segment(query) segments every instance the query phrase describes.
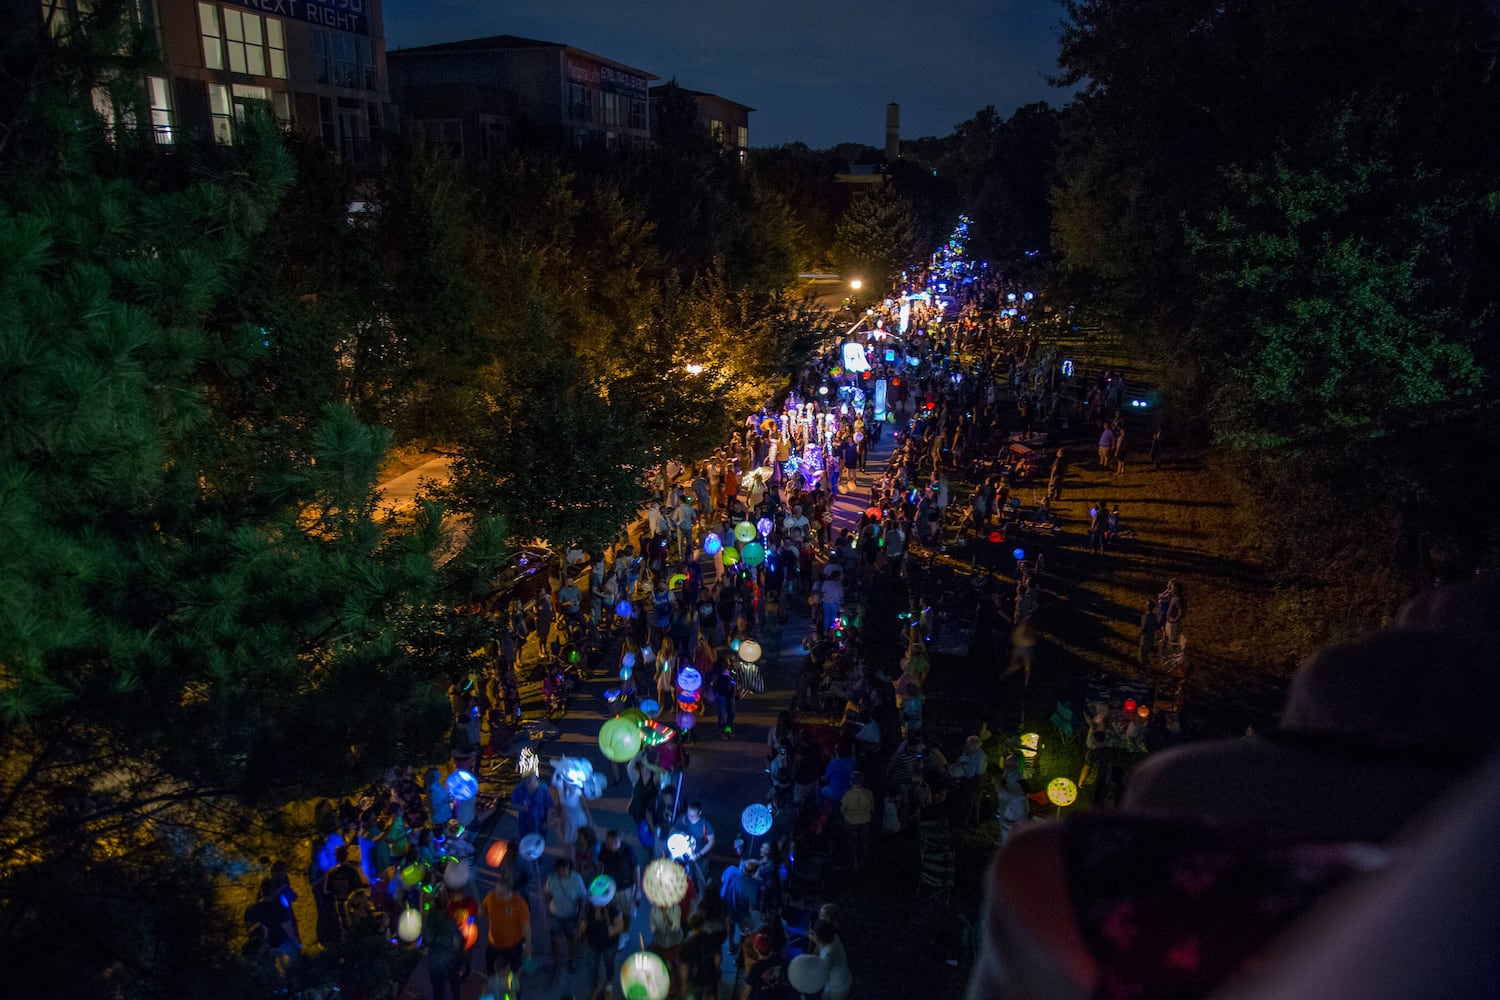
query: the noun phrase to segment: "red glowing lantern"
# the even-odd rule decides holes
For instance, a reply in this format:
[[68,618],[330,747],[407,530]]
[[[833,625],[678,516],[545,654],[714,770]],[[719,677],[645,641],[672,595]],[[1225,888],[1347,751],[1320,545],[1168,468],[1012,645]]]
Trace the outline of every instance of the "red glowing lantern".
[[891,386],[900,386],[901,382],[899,377],[895,377],[891,379]]
[[1134,699],[1127,698],[1124,703],[1124,711],[1128,713],[1136,711],[1137,703]]
[[499,868],[508,853],[508,842],[501,840],[496,840],[488,848],[485,855],[485,863],[492,868]]
[[477,925],[471,917],[459,925],[460,932],[463,940],[465,950],[472,949],[477,942],[478,938],[478,934]]
[[988,538],[991,543],[998,544],[1004,541],[1004,534],[998,530],[990,531]]
[[935,410],[936,406],[935,402],[927,402],[925,405],[925,409],[930,412]]

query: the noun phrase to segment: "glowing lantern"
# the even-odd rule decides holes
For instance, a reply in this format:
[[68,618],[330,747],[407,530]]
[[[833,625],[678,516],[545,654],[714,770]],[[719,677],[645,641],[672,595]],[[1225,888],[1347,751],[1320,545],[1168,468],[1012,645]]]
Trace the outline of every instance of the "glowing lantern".
[[681,589],[683,585],[687,582],[687,578],[686,574],[677,573],[670,577],[668,583],[668,589],[672,591],[677,591]]
[[496,840],[488,848],[485,855],[485,863],[492,868],[499,868],[503,862],[508,852],[508,843],[503,840]]
[[732,567],[738,563],[740,559],[740,553],[734,546],[726,546],[722,551],[720,555],[722,564],[727,567]]
[[670,977],[666,963],[659,955],[647,950],[639,950],[626,957],[620,971],[620,981],[625,1000],[666,1000],[670,987]]
[[684,692],[696,692],[701,688],[703,679],[700,671],[690,666],[684,666],[678,673],[676,680],[677,686]]
[[450,861],[447,865],[444,872],[444,885],[450,889],[456,890],[461,889],[468,884],[470,876],[470,869],[468,861]]
[[460,923],[459,928],[464,944],[464,950],[471,950],[477,942],[478,938],[478,931],[476,921],[471,917]]
[[761,836],[770,830],[772,823],[772,815],[770,810],[765,804],[755,803],[745,808],[741,816],[742,825],[746,832],[753,836]]
[[[685,713],[692,715],[698,711],[700,707],[701,692],[680,692],[677,701],[677,705],[680,713]],[[682,727],[679,724],[679,728],[692,728],[690,727]]]
[[755,523],[759,534],[763,537],[768,536],[771,532],[773,528],[773,523],[770,518],[762,517]]
[[1047,787],[1047,796],[1049,801],[1060,808],[1068,806],[1074,803],[1077,797],[1077,788],[1075,783],[1067,777],[1059,777],[1051,780]]
[[638,708],[629,708],[620,714],[620,717],[631,721],[639,727],[649,721],[647,716]]
[[760,565],[765,559],[765,548],[760,542],[750,542],[744,546],[741,552],[741,557],[745,564],[752,567]]
[[1004,535],[1001,531],[996,530],[989,532],[988,539],[991,544],[998,544],[1004,541]]
[[593,772],[593,766],[587,759],[581,758],[561,757],[554,762],[554,772],[561,774],[564,781],[574,785],[581,786]]
[[810,953],[803,953],[792,960],[787,969],[788,983],[802,995],[815,995],[821,992],[826,984],[827,970],[818,956]]
[[696,840],[691,835],[684,832],[679,832],[669,835],[667,843],[667,850],[672,859],[682,861],[690,859],[696,854]]
[[1024,548],[1018,548],[1013,551],[1012,555],[1017,561],[1021,561],[1025,559],[1026,554]]
[[647,746],[658,746],[667,742],[675,736],[674,730],[669,726],[657,720],[651,719],[641,729],[643,740]]
[[728,645],[731,651],[737,652],[739,649],[742,641],[738,639],[731,639]]
[[723,546],[721,538],[716,534],[709,534],[704,538],[703,545],[703,550],[706,555],[713,556],[719,553]]
[[609,875],[602,874],[597,876],[588,884],[587,893],[589,902],[593,905],[602,907],[608,905],[615,897],[617,890],[615,880]]
[[633,675],[633,669],[629,666],[622,666],[619,671],[619,678],[623,681],[631,679]]
[[414,908],[406,908],[398,918],[397,931],[397,938],[404,943],[411,944],[419,940],[422,934],[422,912]]
[[676,719],[678,728],[684,731],[688,731],[692,729],[696,722],[696,716],[690,711],[679,711]]
[[1126,713],[1132,713],[1136,711],[1137,703],[1133,698],[1128,698],[1124,701],[1123,708]]
[[650,698],[645,698],[640,703],[640,710],[649,717],[653,717],[660,712],[660,706],[657,700]]
[[539,774],[540,760],[535,751],[529,747],[524,747],[520,753],[517,766],[518,772],[523,777],[529,774]]
[[1019,737],[1020,752],[1023,758],[1029,760],[1034,759],[1037,755],[1040,742],[1040,738],[1039,734],[1033,733],[1026,733]]
[[880,507],[872,505],[866,509],[865,514],[870,517],[878,520],[882,514],[882,510]]
[[762,655],[762,650],[760,644],[752,639],[742,640],[738,653],[739,658],[745,662],[752,664],[758,662]]
[[642,874],[642,890],[653,905],[660,906],[672,906],[680,902],[686,893],[688,882],[686,872],[676,862],[663,858],[659,858],[649,863]]
[[519,846],[520,852],[526,860],[535,861],[541,857],[546,851],[546,845],[544,835],[537,833],[530,833],[521,839]]
[[600,747],[606,759],[619,763],[627,762],[633,759],[641,748],[642,740],[640,729],[632,720],[621,717],[617,717],[606,721],[601,727],[598,737]]
[[1146,704],[1142,704],[1137,707],[1136,713],[1138,717],[1144,720],[1150,718],[1151,710]]
[[656,656],[654,649],[648,645],[641,650],[641,658],[644,663],[654,663]]
[[606,778],[601,772],[595,772],[583,783],[583,794],[586,799],[595,800],[601,798],[606,787]]
[[627,650],[622,655],[621,662],[623,668],[633,668],[638,661],[637,654],[634,650]]
[[415,862],[402,868],[400,874],[401,881],[408,887],[413,887],[419,884],[425,879],[427,872],[427,866],[420,862]]
[[634,611],[632,602],[627,599],[621,599],[614,607],[616,615],[621,618],[631,618]]
[[476,777],[470,772],[463,770],[456,770],[445,780],[445,787],[451,799],[456,802],[461,802],[473,799],[477,794],[479,786]]

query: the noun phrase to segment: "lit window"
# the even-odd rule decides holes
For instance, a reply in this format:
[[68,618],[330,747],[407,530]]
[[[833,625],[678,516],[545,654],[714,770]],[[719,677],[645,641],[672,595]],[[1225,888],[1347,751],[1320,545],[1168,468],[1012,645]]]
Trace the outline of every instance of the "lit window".
[[211,4],[199,3],[199,10],[206,68],[227,69],[235,73],[284,79],[288,76],[284,29],[281,21],[229,8],[221,9]]
[[269,75],[274,78],[287,79],[287,63],[284,32],[282,22],[274,18],[267,18],[265,22],[267,53],[270,69]]
[[737,146],[742,149],[748,148],[748,126],[737,126]]
[[710,121],[709,131],[715,143],[722,145],[725,137],[725,122],[715,119]]
[[233,138],[233,108],[229,88],[223,84],[211,83],[208,85],[210,108],[214,138],[219,144],[230,144]]
[[198,8],[201,27],[205,67],[211,69],[220,70],[224,68],[223,44],[217,8],[213,4],[199,3]]
[[148,77],[148,88],[150,104],[151,123],[155,140],[158,144],[172,144],[174,140],[171,113],[170,86],[166,77]]

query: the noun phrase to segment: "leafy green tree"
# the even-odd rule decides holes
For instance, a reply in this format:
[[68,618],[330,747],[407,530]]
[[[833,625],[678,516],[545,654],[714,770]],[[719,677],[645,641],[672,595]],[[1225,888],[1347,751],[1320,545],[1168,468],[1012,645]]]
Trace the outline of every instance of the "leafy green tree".
[[877,190],[855,197],[838,223],[834,255],[844,274],[861,277],[868,287],[881,291],[891,286],[900,271],[911,263],[915,252],[914,224],[910,204],[890,187],[883,186]]

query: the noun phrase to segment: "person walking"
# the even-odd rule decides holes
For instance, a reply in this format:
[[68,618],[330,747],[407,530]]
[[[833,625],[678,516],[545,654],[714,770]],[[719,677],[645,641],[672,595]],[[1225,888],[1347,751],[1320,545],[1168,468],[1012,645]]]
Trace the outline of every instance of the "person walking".
[[614,966],[620,938],[626,928],[623,911],[617,900],[617,886],[611,876],[604,874],[596,877],[588,888],[587,901],[581,921],[580,933],[585,945],[585,968],[587,976],[587,989],[592,1000],[602,1000],[608,993],[614,978]]
[[1110,426],[1106,425],[1101,433],[1098,443],[1098,458],[1100,466],[1106,470],[1110,469],[1115,440],[1115,432]]
[[554,978],[558,976],[563,952],[566,944],[566,968],[571,973],[575,968],[577,944],[583,933],[583,907],[587,894],[586,886],[568,857],[557,859],[554,871],[545,880],[543,894],[548,906],[549,924]]
[[1140,619],[1140,629],[1138,662],[1143,669],[1148,668],[1157,643],[1160,630],[1160,623],[1157,616],[1156,606],[1154,602],[1147,600]]
[[506,970],[518,976],[525,962],[532,955],[532,934],[530,909],[525,898],[516,892],[510,875],[502,874],[494,889],[486,895],[481,905],[488,924],[486,943],[485,966],[487,975],[494,976],[497,964],[503,961]]

